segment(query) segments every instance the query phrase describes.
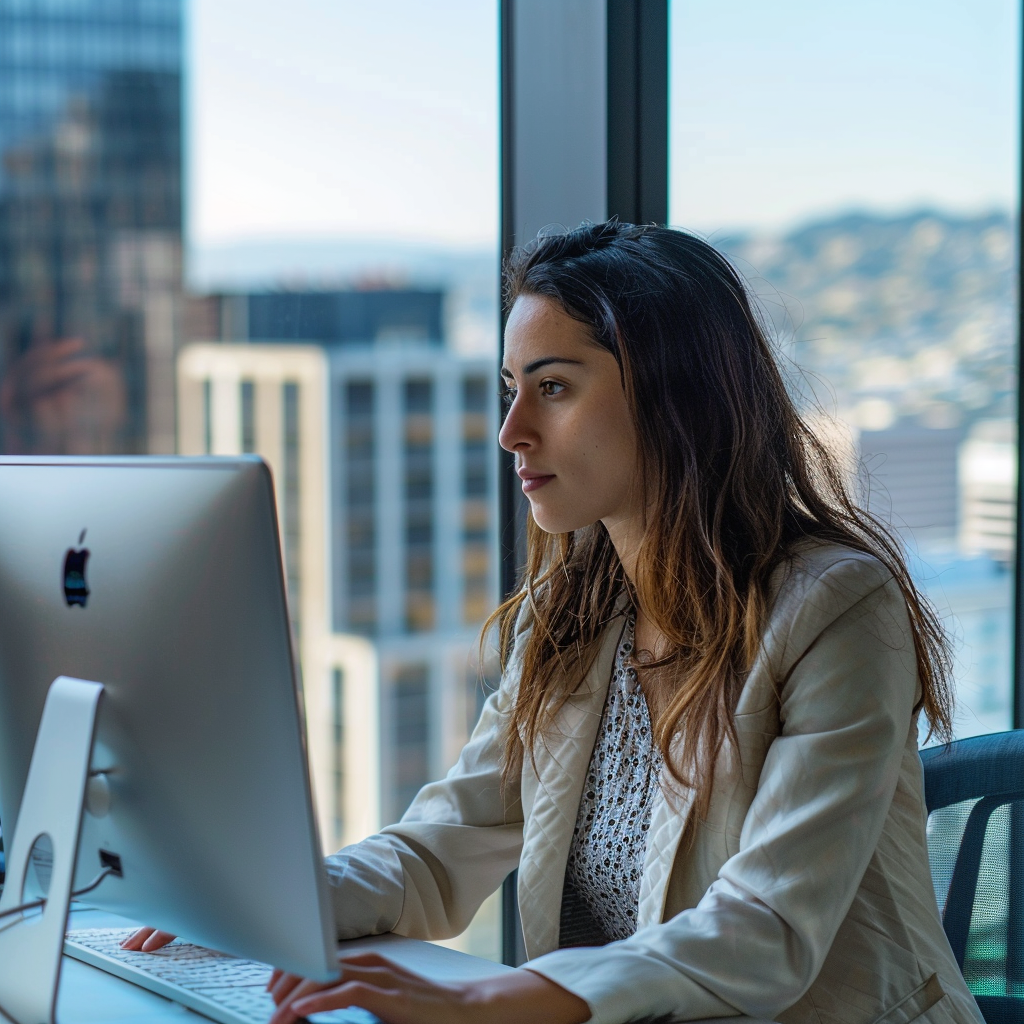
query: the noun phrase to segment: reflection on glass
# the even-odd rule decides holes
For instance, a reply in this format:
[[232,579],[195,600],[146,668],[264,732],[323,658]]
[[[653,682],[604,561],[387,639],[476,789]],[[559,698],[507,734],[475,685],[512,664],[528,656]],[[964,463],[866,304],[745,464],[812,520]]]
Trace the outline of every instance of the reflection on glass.
[[[1010,727],[1011,609],[1015,487],[1016,160],[1019,5],[1005,0],[976,9],[920,3],[810,6],[789,0],[761,9],[749,4],[742,23],[704,1],[673,6],[672,220],[708,234],[750,281],[793,364],[792,382],[807,415],[843,454],[865,505],[900,533],[907,545],[916,580],[943,614],[955,642],[960,736]],[[712,74],[711,55],[730,54],[730,75]]]
[[115,9],[101,0],[86,0],[71,6],[57,0],[43,0],[30,6],[0,4],[0,445],[10,453],[173,452],[175,309],[181,286],[181,1],[165,0]]

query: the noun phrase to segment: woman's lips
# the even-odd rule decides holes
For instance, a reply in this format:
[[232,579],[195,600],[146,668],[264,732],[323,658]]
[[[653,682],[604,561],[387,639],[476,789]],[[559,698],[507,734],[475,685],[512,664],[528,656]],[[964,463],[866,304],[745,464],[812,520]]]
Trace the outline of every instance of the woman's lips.
[[532,476],[523,478],[522,489],[525,494],[536,490],[555,478],[553,474],[551,475]]

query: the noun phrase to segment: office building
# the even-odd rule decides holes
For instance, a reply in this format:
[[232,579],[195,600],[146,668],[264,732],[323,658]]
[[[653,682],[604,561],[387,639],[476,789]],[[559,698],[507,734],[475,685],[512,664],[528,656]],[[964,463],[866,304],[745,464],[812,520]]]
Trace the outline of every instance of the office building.
[[974,426],[959,451],[960,505],[959,540],[962,551],[972,554],[985,554],[1006,566],[1012,561],[1015,539],[1016,509],[1016,441],[1013,421],[1007,420],[982,421]]
[[[182,0],[133,0],[115,5],[104,0],[37,0],[30,4],[0,3],[0,444],[6,452],[172,452],[175,444],[174,365],[182,270]],[[74,355],[81,373],[55,393],[41,394],[36,384],[56,362]],[[82,346],[72,353],[61,341]]]
[[485,693],[477,671],[476,650],[479,626],[493,608],[497,597],[496,457],[497,402],[493,359],[463,356],[423,344],[331,348],[331,469],[333,628],[336,633],[357,634],[373,639],[380,661],[383,819],[396,820],[422,783],[443,773],[455,760]]

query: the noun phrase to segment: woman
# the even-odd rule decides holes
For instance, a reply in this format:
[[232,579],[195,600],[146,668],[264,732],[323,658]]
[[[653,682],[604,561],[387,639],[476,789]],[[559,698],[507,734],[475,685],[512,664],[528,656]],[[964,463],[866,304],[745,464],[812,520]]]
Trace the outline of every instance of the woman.
[[486,983],[443,987],[373,957],[344,961],[339,984],[326,987],[275,975],[276,1024],[327,1008],[362,1005],[387,1022],[609,1024],[658,1015],[679,1020],[745,1015],[796,1024],[889,1024],[981,1021],[941,929],[927,861],[917,717],[942,737],[950,735],[951,707],[943,632],[916,592],[895,544],[849,500],[835,462],[798,418],[739,278],[709,245],[682,232],[610,222],[542,238],[507,267],[506,414],[499,441],[514,457],[531,512],[523,587],[495,613],[505,654],[503,675],[458,763],[444,781],[424,787],[400,823],[328,859],[340,935],[345,938],[391,930],[428,939],[457,934],[511,869],[519,867],[519,899],[529,964]]

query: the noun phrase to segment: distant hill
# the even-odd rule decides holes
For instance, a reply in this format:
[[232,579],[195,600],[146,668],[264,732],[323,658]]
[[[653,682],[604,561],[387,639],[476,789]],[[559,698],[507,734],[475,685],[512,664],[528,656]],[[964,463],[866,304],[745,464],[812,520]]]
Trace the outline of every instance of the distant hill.
[[975,217],[957,217],[932,209],[893,218],[861,212],[806,224],[778,236],[740,235],[710,239],[732,258],[760,298],[795,361],[827,379],[840,405],[875,397],[893,401],[896,414],[912,416],[945,408],[947,421],[1009,415],[1014,386],[1016,226],[1008,214],[997,212]]
[[[1011,414],[1014,397],[1016,224],[1005,211],[971,217],[921,209],[901,216],[849,213],[800,225],[784,233],[713,235],[709,240],[737,263],[772,321],[786,354],[822,381],[817,398],[857,420],[856,408],[874,410],[860,425],[877,427],[878,408],[943,427]],[[280,287],[330,287],[389,282],[441,286],[453,294],[449,319],[457,344],[480,352],[495,349],[497,328],[497,253],[489,250],[465,250],[377,239],[267,239],[194,248],[189,257],[189,278],[197,289],[243,290]]]

